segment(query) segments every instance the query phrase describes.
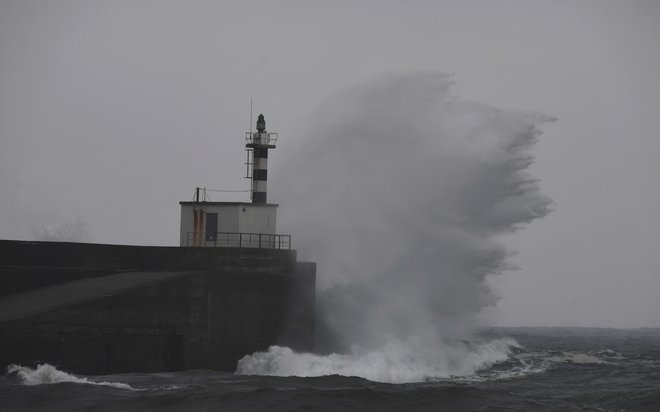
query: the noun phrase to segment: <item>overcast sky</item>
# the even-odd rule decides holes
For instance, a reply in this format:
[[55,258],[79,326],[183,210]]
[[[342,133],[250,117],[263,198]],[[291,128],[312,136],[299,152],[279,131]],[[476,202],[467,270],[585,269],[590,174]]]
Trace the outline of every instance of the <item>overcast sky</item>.
[[[269,130],[280,132],[280,141],[270,160],[272,168],[302,137],[297,123],[331,95],[379,76],[431,70],[454,74],[454,93],[462,98],[509,109],[535,110],[560,119],[544,126],[531,172],[539,178],[543,192],[554,200],[553,213],[504,240],[519,253],[513,260],[521,268],[491,281],[502,299],[494,313],[495,322],[504,325],[660,327],[660,80],[660,1],[314,1],[50,1],[0,0],[0,239],[33,239],[46,230],[78,225],[86,242],[173,245],[178,242],[180,200],[191,200],[195,186],[245,190],[243,137],[249,126],[250,97],[254,97],[254,110],[265,114]],[[213,200],[248,200],[247,194],[213,195]],[[272,191],[269,199],[284,204]]]

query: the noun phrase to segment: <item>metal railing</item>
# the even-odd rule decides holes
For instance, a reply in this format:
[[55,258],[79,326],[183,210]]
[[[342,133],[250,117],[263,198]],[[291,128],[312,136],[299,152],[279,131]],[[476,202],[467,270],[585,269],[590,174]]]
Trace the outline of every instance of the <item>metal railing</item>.
[[249,248],[272,249],[291,250],[291,235],[229,232],[208,233],[204,232],[187,232],[186,246],[191,247],[226,247]]
[[273,145],[278,141],[278,132],[270,132],[258,133],[246,132],[246,136],[245,139],[248,143],[252,144]]

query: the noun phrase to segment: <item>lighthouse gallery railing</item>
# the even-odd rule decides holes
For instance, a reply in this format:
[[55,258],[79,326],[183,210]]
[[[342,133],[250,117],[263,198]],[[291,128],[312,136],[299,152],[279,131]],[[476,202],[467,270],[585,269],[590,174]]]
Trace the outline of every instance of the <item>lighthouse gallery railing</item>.
[[210,233],[200,232],[187,232],[187,237],[186,246],[191,247],[230,247],[247,248],[276,249],[291,250],[291,235],[227,232]]

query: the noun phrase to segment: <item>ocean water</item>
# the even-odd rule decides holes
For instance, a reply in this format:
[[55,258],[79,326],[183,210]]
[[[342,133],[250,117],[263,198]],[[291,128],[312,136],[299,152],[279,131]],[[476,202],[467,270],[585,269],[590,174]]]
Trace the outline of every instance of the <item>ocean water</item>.
[[[357,376],[330,375],[306,377],[233,374],[206,370],[194,370],[172,373],[138,373],[97,376],[74,375],[50,365],[34,366],[8,365],[7,371],[0,379],[0,411],[64,411],[87,410],[114,411],[150,410],[169,411],[293,411],[297,410],[360,411],[442,410],[451,411],[660,411],[660,329],[530,328],[491,328],[480,332],[480,339],[510,343],[489,362],[482,362],[480,369],[458,376],[426,376],[418,381],[399,383],[378,382]],[[370,376],[369,363],[364,363],[362,371],[354,369],[355,374]],[[406,369],[398,357],[389,367]],[[337,357],[327,356],[327,362],[338,361]]]

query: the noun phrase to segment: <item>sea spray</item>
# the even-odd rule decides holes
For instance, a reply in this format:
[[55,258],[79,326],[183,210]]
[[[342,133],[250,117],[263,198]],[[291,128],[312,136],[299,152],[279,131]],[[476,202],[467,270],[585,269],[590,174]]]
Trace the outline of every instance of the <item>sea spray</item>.
[[13,364],[7,367],[7,374],[15,374],[20,378],[22,383],[29,386],[36,385],[51,384],[68,382],[72,383],[92,385],[107,386],[121,389],[136,390],[129,385],[124,383],[103,381],[99,382],[92,381],[84,377],[79,377],[60,370],[49,364],[46,363],[38,365],[34,368]]
[[[414,363],[433,369],[403,376],[444,376],[475,371],[469,350],[455,350],[448,340],[471,341],[477,313],[496,302],[485,278],[511,268],[507,261],[510,252],[496,238],[548,213],[551,201],[540,193],[536,180],[526,171],[533,159],[529,151],[539,135],[537,124],[555,119],[536,113],[508,111],[458,98],[450,93],[451,77],[442,74],[428,73],[388,77],[350,89],[331,98],[301,126],[295,150],[278,171],[276,182],[287,182],[272,189],[282,200],[282,225],[294,233],[301,257],[318,261],[319,284],[317,349],[325,353],[342,353],[331,358],[309,358],[327,366],[325,373],[348,373],[360,376],[383,376],[390,369],[406,370],[410,359],[405,348],[416,342]],[[237,368],[239,373],[259,373],[259,363],[272,374],[305,373],[289,365],[300,355],[273,350],[242,359]],[[380,372],[371,373],[370,354],[388,356]],[[263,356],[278,358],[277,362],[265,362]]]
[[89,224],[83,219],[79,217],[75,219],[63,220],[42,225],[42,226],[33,228],[32,233],[33,240],[41,241],[60,242],[78,242],[89,241],[91,237],[90,236]]

